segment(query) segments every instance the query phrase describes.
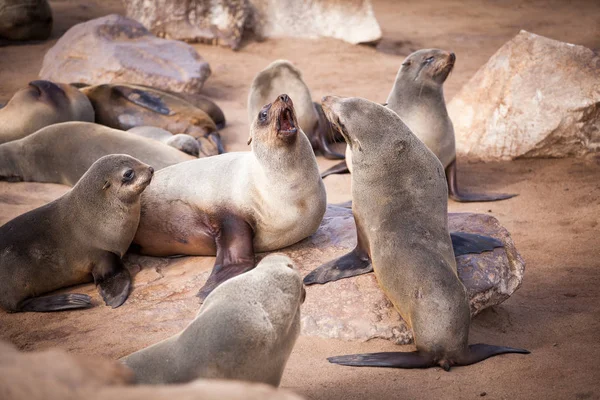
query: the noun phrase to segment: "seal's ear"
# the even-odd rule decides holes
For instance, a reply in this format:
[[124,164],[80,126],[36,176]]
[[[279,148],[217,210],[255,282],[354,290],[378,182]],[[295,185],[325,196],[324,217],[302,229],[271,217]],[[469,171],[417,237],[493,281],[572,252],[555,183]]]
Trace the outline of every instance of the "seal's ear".
[[248,145],[250,145],[252,141],[252,137],[251,135],[248,139],[247,144]]
[[104,185],[103,184],[102,190],[105,190],[111,186],[111,185],[110,181],[107,180]]

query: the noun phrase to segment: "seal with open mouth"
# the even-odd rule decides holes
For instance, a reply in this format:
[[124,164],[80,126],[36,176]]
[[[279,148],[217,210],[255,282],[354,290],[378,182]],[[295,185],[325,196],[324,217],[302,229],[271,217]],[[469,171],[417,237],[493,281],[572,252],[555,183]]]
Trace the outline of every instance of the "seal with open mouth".
[[[152,184],[142,197],[142,215],[134,243],[140,246],[140,253],[157,256],[192,255],[216,255],[215,267],[199,295],[203,300],[218,284],[255,267],[254,252],[273,251],[293,244],[316,232],[326,209],[326,194],[310,143],[299,127],[292,100],[283,93],[272,103],[266,105],[257,113],[251,126],[249,142],[253,151],[231,153],[182,163],[158,171]],[[187,183],[181,186],[181,177],[185,177]]]

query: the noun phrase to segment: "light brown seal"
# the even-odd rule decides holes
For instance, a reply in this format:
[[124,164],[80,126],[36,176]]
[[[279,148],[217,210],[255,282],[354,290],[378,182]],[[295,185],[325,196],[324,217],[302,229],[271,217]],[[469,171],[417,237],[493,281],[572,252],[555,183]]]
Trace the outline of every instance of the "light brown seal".
[[194,157],[198,157],[201,151],[201,147],[199,141],[195,138],[186,134],[173,134],[161,128],[149,126],[140,126],[129,129],[127,132],[143,137],[159,141]]
[[359,98],[341,98],[328,96],[323,101],[324,109],[332,123],[337,125],[351,148],[353,168],[352,181],[353,213],[357,228],[358,247],[350,253],[320,267],[307,277],[311,280],[320,275],[344,273],[344,270],[361,269],[371,262],[379,285],[412,330],[417,352],[378,353],[331,357],[330,362],[346,365],[409,368],[424,368],[438,365],[448,370],[455,365],[468,365],[502,353],[529,353],[525,350],[481,344],[468,346],[470,312],[466,289],[458,278],[452,245],[448,229],[447,204],[448,191],[442,165],[437,157],[419,140],[393,111],[378,104]]
[[0,307],[10,312],[27,311],[53,311],[91,307],[91,300],[88,295],[74,294],[58,294],[39,297],[44,294],[61,288],[92,281],[96,283],[106,304],[114,308],[120,306],[128,297],[131,281],[131,277],[121,260],[136,232],[140,216],[140,195],[152,179],[153,168],[128,155],[108,155],[96,161],[73,188],[57,200],[19,216],[0,227]]
[[135,372],[137,383],[159,384],[164,383],[184,383],[198,378],[213,379],[230,379],[279,385],[285,365],[300,332],[300,308],[305,295],[301,277],[294,267],[292,262],[286,255],[274,254],[263,258],[255,269],[226,281],[210,293],[202,305],[195,319],[181,332],[163,341],[125,357],[121,360]]
[[195,159],[191,156],[162,143],[137,136],[131,133],[121,131],[96,124],[84,122],[67,122],[46,127],[25,138],[0,145],[0,180],[58,183],[72,186],[77,182],[96,160],[106,155],[124,153],[136,158],[152,166],[158,170],[178,163]]
[[23,138],[46,126],[67,121],[81,121],[94,122],[94,111],[87,97],[69,85],[55,83],[48,81],[39,80],[30,82],[28,86],[16,92],[7,104],[0,109],[0,143],[3,143]]
[[[203,299],[217,284],[255,267],[254,252],[274,251],[295,243],[314,233],[319,226],[326,208],[326,194],[310,143],[298,126],[292,101],[287,95],[280,95],[257,114],[251,127],[251,152],[236,152],[183,163],[166,168],[157,173],[153,183],[142,196],[142,216],[134,242],[138,244],[142,253],[157,256],[188,255],[216,255],[215,265],[211,275],[198,295]],[[186,185],[180,184],[184,178]]]

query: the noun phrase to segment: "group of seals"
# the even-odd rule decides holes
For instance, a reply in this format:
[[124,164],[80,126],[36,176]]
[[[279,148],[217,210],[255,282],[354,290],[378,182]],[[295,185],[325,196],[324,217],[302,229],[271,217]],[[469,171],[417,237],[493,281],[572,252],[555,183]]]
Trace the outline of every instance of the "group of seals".
[[[221,282],[255,267],[254,253],[277,250],[295,243],[314,233],[320,224],[326,208],[326,193],[310,143],[299,127],[292,101],[285,93],[262,108],[255,117],[250,132],[251,152],[230,153],[182,163],[158,171],[153,182],[142,198],[142,214],[138,231],[134,240],[141,253],[154,256],[189,255],[216,255],[215,265],[211,275],[199,294],[202,299]],[[187,184],[181,185],[181,177],[185,177]]]
[[359,98],[341,98],[329,96],[323,99],[323,107],[330,121],[337,126],[351,149],[353,166],[352,183],[353,213],[357,229],[358,249],[363,250],[359,257],[353,252],[319,268],[317,274],[337,274],[353,268],[360,270],[371,263],[380,286],[412,330],[417,352],[378,353],[331,357],[330,362],[346,365],[409,368],[424,368],[438,365],[446,370],[455,365],[469,365],[495,355],[506,353],[529,353],[525,350],[481,344],[468,346],[470,311],[466,290],[457,275],[455,258],[448,229],[447,208],[448,191],[443,166],[435,155],[416,137],[395,112],[378,104]]
[[310,90],[302,78],[300,70],[287,60],[276,60],[256,75],[251,85],[248,101],[248,110],[249,120],[252,121],[262,107],[278,94],[286,92],[294,101],[300,127],[309,139],[314,150],[321,151],[326,158],[333,159],[340,159],[345,157],[330,148],[329,140],[335,140],[330,126],[322,110],[321,105],[312,101]]
[[[443,84],[452,70],[456,59],[456,54],[437,49],[424,49],[413,53],[405,59],[399,70],[394,84],[387,100],[386,106],[398,114],[402,120],[419,139],[438,157],[445,169],[449,194],[453,200],[461,202],[476,202],[493,201],[506,199],[516,196],[512,194],[483,194],[465,193],[460,191],[457,185],[455,139],[453,125],[448,115],[443,92]],[[352,172],[351,151],[347,147],[346,154],[346,161],[336,165],[323,173],[323,178],[331,174]]]
[[279,385],[285,365],[300,332],[300,307],[304,300],[305,293],[299,273],[295,271],[292,261],[284,255],[273,254],[264,258],[253,270],[229,280],[218,287],[207,297],[194,320],[180,333],[154,345],[136,352],[121,360],[134,371],[136,382],[153,384],[182,383],[199,378],[231,379],[267,383],[275,386]]
[[108,155],[96,161],[74,187],[59,199],[19,216],[0,227],[0,307],[10,312],[25,311],[53,311],[91,307],[91,300],[88,295],[75,294],[41,295],[57,289],[93,280],[99,287],[99,291],[107,305],[118,307],[125,301],[129,293],[131,278],[121,259],[128,248],[136,231],[140,216],[140,196],[152,179],[153,171],[151,167],[128,155]]

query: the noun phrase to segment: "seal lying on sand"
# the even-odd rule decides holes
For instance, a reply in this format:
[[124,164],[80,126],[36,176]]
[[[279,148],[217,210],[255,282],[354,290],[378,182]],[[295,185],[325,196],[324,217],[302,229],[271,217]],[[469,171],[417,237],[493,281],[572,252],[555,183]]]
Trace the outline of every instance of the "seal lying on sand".
[[[314,233],[319,226],[326,209],[326,194],[310,143],[298,125],[292,101],[287,95],[281,95],[257,114],[251,127],[252,152],[237,152],[188,162],[163,169],[157,173],[153,183],[142,198],[142,216],[134,242],[140,246],[140,253],[156,256],[187,255],[216,255],[215,265],[211,275],[199,294],[202,299],[221,282],[254,268],[254,252],[272,251],[291,245]],[[186,185],[181,185],[181,179],[186,179]]]
[[201,149],[199,141],[195,138],[186,134],[173,134],[161,128],[149,126],[140,126],[129,129],[127,132],[140,136],[156,140],[175,148],[187,154],[197,157],[199,156]]
[[[448,195],[443,166],[434,154],[419,140],[393,111],[367,100],[356,98],[343,99],[329,96],[323,100],[324,109],[332,123],[337,125],[351,148],[353,168],[352,181],[353,212],[357,228],[358,248],[362,249],[364,257],[371,260],[378,283],[403,318],[412,329],[417,352],[378,353],[332,357],[328,360],[342,365],[411,368],[424,368],[438,365],[448,370],[455,365],[469,365],[501,353],[529,353],[525,350],[481,344],[468,346],[470,312],[466,290],[457,275],[456,264],[448,228],[447,205]],[[361,267],[361,261],[355,254],[351,253],[319,268],[323,274],[327,270]],[[357,260],[357,265],[353,265],[352,260]]]
[[69,85],[58,84],[48,81],[39,80],[30,82],[27,87],[16,92],[7,104],[0,109],[0,143],[3,143],[23,138],[46,126],[67,121],[81,121],[94,122],[94,111],[90,102],[85,95]]
[[267,383],[275,386],[279,385],[285,365],[300,332],[300,310],[305,294],[300,275],[294,270],[292,261],[285,255],[274,254],[266,257],[251,271],[233,278],[219,286],[207,297],[194,320],[182,332],[163,341],[125,357],[121,360],[135,372],[137,383],[184,383],[198,378],[219,379],[231,379]]
[[19,216],[0,227],[0,307],[10,312],[27,311],[54,311],[91,307],[91,299],[85,294],[59,294],[40,297],[40,295],[62,288],[94,280],[107,305],[118,308],[129,295],[131,276],[120,260],[128,248],[136,231],[140,216],[140,195],[152,179],[153,168],[127,155],[108,155],[94,163],[72,190],[53,202]]
[[194,160],[195,158],[164,144],[129,133],[96,124],[83,122],[67,122],[46,127],[25,138],[0,145],[0,180],[58,183],[73,186],[96,160],[106,155],[124,153],[132,156],[159,169],[185,161]]
[[[175,134],[180,133],[188,134],[198,139],[204,138],[211,142],[210,156],[225,152],[215,123],[208,114],[181,98],[160,90],[132,84],[103,84],[94,86],[84,87],[80,89],[90,100],[95,111],[96,122],[117,129],[126,130],[138,126],[152,126],[161,128]],[[205,151],[209,151],[208,146]]]
[[328,140],[334,140],[331,128],[318,103],[313,103],[309,88],[303,80],[301,72],[290,62],[286,60],[276,60],[255,76],[251,86],[248,101],[248,108],[249,120],[253,121],[263,105],[280,93],[287,93],[294,101],[300,127],[310,140],[312,146],[315,151],[322,151],[325,157],[331,159],[343,159],[343,155],[337,153],[330,148]]
[[32,40],[45,40],[51,35],[53,22],[52,12],[47,0],[0,0],[0,38],[4,38],[17,41]]

